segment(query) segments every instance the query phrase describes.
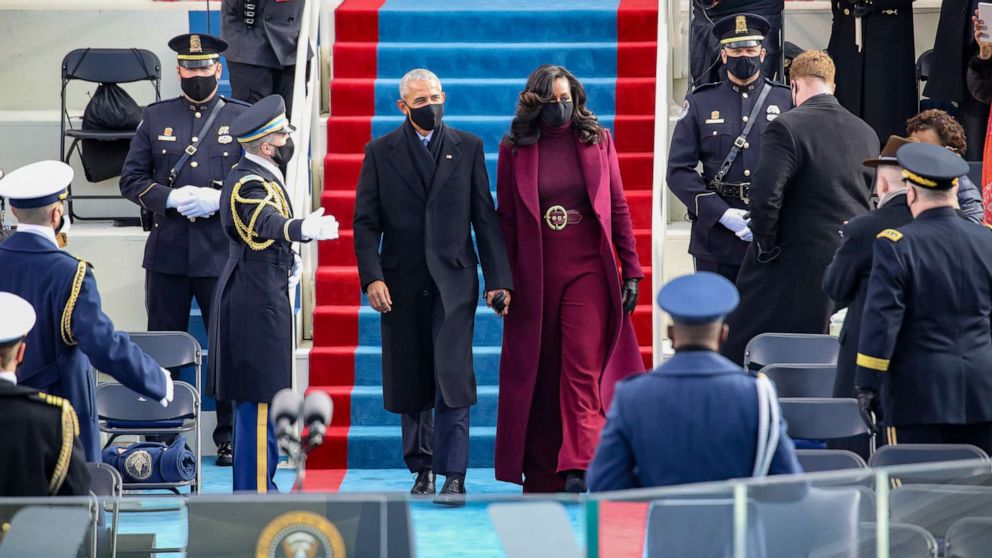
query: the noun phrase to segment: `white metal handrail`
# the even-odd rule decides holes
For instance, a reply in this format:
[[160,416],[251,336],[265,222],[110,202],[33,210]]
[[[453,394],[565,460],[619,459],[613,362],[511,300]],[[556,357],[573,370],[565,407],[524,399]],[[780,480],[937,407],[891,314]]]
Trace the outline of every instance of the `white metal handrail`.
[[661,0],[659,4],[657,30],[656,80],[653,171],[652,190],[652,248],[652,283],[651,296],[653,334],[652,342],[654,366],[660,365],[663,355],[662,337],[664,318],[662,312],[653,302],[664,281],[664,249],[667,226],[668,204],[665,181],[667,163],[672,83],[673,76],[671,71],[672,51],[682,43],[679,39],[681,32],[678,27],[679,5],[678,0]]

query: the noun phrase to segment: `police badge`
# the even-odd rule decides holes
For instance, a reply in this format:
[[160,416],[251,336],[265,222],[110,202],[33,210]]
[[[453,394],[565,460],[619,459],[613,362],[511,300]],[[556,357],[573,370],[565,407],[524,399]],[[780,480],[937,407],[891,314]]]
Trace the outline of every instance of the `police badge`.
[[768,121],[772,121],[777,118],[780,113],[780,109],[777,105],[773,104],[767,107],[766,112],[766,118]]

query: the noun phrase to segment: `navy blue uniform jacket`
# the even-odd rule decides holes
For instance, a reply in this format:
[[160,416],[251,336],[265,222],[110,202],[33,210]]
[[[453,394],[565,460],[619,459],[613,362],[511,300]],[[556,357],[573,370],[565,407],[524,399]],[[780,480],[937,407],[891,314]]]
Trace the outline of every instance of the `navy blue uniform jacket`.
[[195,135],[198,139],[198,149],[179,172],[172,187],[177,189],[188,185],[221,189],[225,178],[240,158],[243,149],[229,133],[229,126],[249,105],[240,101],[228,99],[209,130],[201,130],[219,96],[205,104],[194,104],[180,97],[148,105],[143,112],[143,119],[136,132],[122,170],[120,188],[122,196],[154,214],[154,223],[146,243],[143,268],[154,272],[192,277],[219,277],[227,257],[227,241],[219,225],[219,214],[191,221],[176,210],[166,208],[167,199],[172,190],[168,185],[169,172],[175,166]]
[[93,273],[87,264],[60,250],[45,238],[30,232],[18,232],[0,245],[0,290],[17,294],[32,304],[37,315],[37,323],[26,339],[27,347],[25,358],[17,373],[19,385],[41,390],[69,401],[77,413],[80,425],[80,439],[88,461],[100,462],[100,450],[93,367],[111,376],[129,388],[154,400],[164,399],[166,391],[165,377],[159,365],[130,341],[126,333],[115,331],[113,323],[102,311],[100,297]]
[[[653,372],[632,377],[618,385],[596,455],[588,471],[589,488],[592,492],[704,482],[752,476],[756,451],[758,419],[758,403],[755,377],[745,374],[742,368],[716,353],[708,351],[681,351]],[[790,474],[803,472],[796,458],[793,442],[786,433],[786,424],[781,420],[781,436],[768,474]]]
[[992,421],[992,330],[992,232],[988,228],[965,221],[950,207],[930,209],[918,215],[914,221],[895,230],[884,230],[875,241],[873,263],[859,341],[856,386],[871,388],[881,387],[881,400],[886,423],[890,426],[938,424],[968,424]]

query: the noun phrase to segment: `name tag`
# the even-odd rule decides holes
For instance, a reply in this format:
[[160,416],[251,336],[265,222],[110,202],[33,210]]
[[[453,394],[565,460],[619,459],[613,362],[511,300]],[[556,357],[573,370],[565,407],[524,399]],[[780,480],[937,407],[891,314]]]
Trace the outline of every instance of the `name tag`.
[[726,121],[722,118],[718,118],[720,119],[709,119],[705,120],[705,124],[721,124],[725,122]]
[[165,141],[174,142],[177,140],[177,136],[173,136],[159,135],[158,138],[159,141]]

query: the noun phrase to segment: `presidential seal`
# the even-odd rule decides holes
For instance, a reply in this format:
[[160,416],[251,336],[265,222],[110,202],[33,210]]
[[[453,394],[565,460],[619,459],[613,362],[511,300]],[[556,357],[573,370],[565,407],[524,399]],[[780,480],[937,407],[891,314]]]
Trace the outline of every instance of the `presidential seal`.
[[143,481],[148,479],[152,474],[152,469],[153,459],[148,451],[141,449],[130,454],[125,461],[125,470],[129,476],[138,481]]
[[282,514],[274,519],[262,530],[256,547],[255,558],[346,558],[346,550],[343,538],[335,525],[323,516],[310,512],[299,511]]

